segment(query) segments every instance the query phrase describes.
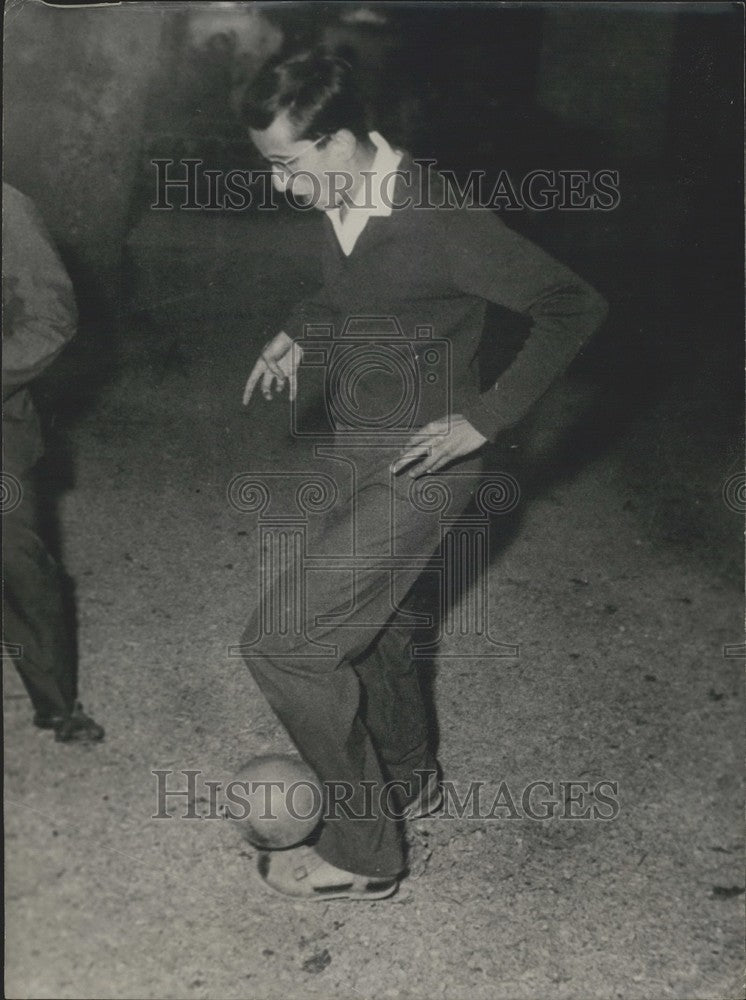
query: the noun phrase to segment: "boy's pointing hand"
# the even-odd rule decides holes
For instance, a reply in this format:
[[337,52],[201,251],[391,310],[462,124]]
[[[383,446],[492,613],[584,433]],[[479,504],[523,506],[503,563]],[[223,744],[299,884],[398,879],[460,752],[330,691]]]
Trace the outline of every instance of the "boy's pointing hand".
[[289,385],[289,397],[291,401],[295,399],[297,384],[297,372],[302,355],[302,350],[285,332],[279,332],[263,349],[253,368],[245,387],[242,401],[244,406],[248,404],[257,384],[261,381],[261,390],[265,399],[271,399],[273,386],[278,392],[283,389],[286,381]]

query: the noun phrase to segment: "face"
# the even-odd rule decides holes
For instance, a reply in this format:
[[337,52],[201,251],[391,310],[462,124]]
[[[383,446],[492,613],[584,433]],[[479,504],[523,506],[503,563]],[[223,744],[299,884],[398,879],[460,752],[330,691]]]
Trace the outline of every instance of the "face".
[[289,191],[296,200],[312,204],[321,211],[329,210],[340,202],[340,195],[331,189],[341,187],[340,180],[334,181],[329,174],[349,171],[350,139],[354,145],[354,137],[342,130],[326,138],[326,143],[321,140],[295,139],[294,128],[285,114],[279,116],[263,131],[249,129],[249,136],[262,157],[268,161],[272,168],[272,183],[278,191]]

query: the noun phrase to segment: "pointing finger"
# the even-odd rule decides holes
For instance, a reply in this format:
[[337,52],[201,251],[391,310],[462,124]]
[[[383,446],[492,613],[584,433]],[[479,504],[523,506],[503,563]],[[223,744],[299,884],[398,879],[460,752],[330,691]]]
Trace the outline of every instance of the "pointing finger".
[[245,387],[242,400],[244,406],[248,404],[253,393],[255,387],[264,370],[264,364],[260,358],[253,368]]
[[261,383],[261,390],[264,398],[268,400],[272,398],[272,385],[276,375],[268,368],[266,368],[262,376]]

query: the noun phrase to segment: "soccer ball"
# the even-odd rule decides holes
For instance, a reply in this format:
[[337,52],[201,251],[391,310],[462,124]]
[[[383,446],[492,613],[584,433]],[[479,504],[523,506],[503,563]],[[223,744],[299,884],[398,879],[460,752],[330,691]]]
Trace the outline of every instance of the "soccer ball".
[[253,758],[245,763],[224,790],[224,814],[238,826],[242,835],[255,846],[265,849],[282,849],[296,845],[307,839],[317,827],[323,808],[322,790],[316,775],[298,756],[272,754]]

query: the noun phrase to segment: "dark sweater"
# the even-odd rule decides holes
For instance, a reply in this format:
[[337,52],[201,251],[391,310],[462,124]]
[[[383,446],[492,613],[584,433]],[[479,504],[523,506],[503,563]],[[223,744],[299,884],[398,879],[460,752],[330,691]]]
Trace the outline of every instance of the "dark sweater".
[[[606,317],[607,303],[595,290],[558,261],[512,230],[489,210],[452,207],[419,208],[421,174],[406,155],[399,167],[406,175],[396,179],[392,201],[397,205],[411,199],[407,208],[395,208],[389,217],[370,217],[349,258],[343,254],[329,219],[325,217],[322,264],[323,284],[317,293],[297,304],[283,329],[294,339],[302,338],[307,324],[331,324],[338,338],[350,317],[394,317],[418,358],[418,404],[414,427],[450,413],[461,413],[488,439],[516,423],[564,370]],[[492,302],[526,318],[529,328],[523,347],[494,385],[480,394],[477,353],[484,330],[487,302]],[[375,417],[391,410],[392,375],[367,368],[354,387],[356,404]],[[451,350],[440,351],[440,364],[427,365],[427,340],[417,340],[416,328],[430,325],[435,340],[446,341]],[[429,203],[443,204],[443,183],[438,174],[430,174]],[[348,331],[362,330],[366,323],[358,320]],[[449,352],[447,372],[441,363]]]

